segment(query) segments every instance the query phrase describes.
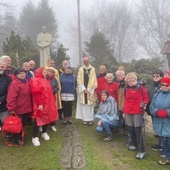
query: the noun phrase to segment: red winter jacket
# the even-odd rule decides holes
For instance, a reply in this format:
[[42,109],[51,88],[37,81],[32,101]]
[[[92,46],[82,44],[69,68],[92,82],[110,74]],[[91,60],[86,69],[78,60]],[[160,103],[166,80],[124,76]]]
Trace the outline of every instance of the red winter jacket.
[[[44,77],[42,73],[42,67],[41,67],[37,69],[34,74],[35,77],[30,80],[31,90],[33,101],[33,106],[34,112],[32,117],[35,118],[36,118],[37,124],[39,126],[45,125],[50,123],[58,119],[58,114],[53,94],[52,89],[49,83]],[[42,111],[38,110],[39,105],[43,105],[43,109]]]
[[114,82],[110,83],[106,82],[103,86],[102,90],[108,90],[111,97],[112,96],[116,101],[117,103],[118,101],[118,83],[113,81]]
[[128,86],[125,91],[125,95],[124,112],[126,114],[142,114],[142,111],[141,102],[143,102],[147,104],[149,100],[147,93],[147,92],[146,88],[141,85],[140,84],[140,88],[136,86],[131,86],[133,87]]
[[7,105],[6,105],[9,111],[14,111],[17,113],[15,114],[20,114],[31,113],[33,109],[32,104],[32,98],[31,94],[30,87],[29,83],[27,81],[25,82],[22,81],[17,78],[14,78],[16,79],[12,81],[10,85],[7,97]]
[[106,74],[107,73],[103,74],[99,74],[97,77],[97,81],[98,85],[96,89],[95,88],[97,95],[97,96],[100,101],[101,95],[101,91],[104,89],[102,89],[104,84],[107,82],[106,77],[105,79]]

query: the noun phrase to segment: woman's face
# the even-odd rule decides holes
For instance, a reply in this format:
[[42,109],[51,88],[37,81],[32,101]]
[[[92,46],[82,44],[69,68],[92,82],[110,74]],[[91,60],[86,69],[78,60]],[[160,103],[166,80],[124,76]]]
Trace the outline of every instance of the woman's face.
[[164,91],[169,91],[170,89],[170,85],[166,84],[167,83],[162,83],[161,86],[161,90]]
[[54,72],[52,70],[48,70],[47,73],[50,77],[54,76]]
[[112,83],[113,82],[113,78],[108,76],[107,78],[106,76],[106,79],[108,83]]
[[104,93],[101,94],[101,99],[104,101],[106,101],[107,97],[108,96]]
[[129,77],[127,81],[127,82],[129,86],[133,86],[137,84],[137,82],[136,78],[132,77]]
[[24,78],[25,80],[26,74],[25,72],[21,72],[17,75],[16,75],[18,78],[23,80]]
[[45,78],[47,75],[47,69],[43,69],[42,73]]

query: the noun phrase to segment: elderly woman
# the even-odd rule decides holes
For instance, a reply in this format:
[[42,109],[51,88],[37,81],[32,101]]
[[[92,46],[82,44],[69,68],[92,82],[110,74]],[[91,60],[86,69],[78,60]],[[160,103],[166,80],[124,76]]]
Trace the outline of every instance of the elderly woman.
[[139,153],[136,156],[137,159],[141,159],[145,157],[146,156],[143,138],[142,138],[141,134],[141,130],[143,119],[143,109],[142,107],[148,103],[148,98],[147,91],[144,86],[138,84],[137,81],[137,77],[135,73],[133,72],[131,72],[127,74],[125,80],[127,84],[127,86],[125,90],[125,94],[124,113],[126,123],[128,127],[128,131],[130,135],[131,141],[131,146],[129,146],[129,150],[135,150],[139,149]]
[[149,108],[151,113],[153,117],[153,126],[155,133],[159,135],[163,140],[163,148],[165,156],[165,160],[160,160],[159,163],[161,165],[170,165],[170,77],[166,77],[161,80],[161,86],[160,91],[159,91],[153,96],[152,101]]
[[[15,72],[16,77],[12,82],[9,88],[8,94],[7,97],[7,105],[6,105],[10,114],[16,114],[22,121],[23,128],[27,122],[32,111],[32,100],[30,87],[28,82],[26,79],[26,72],[21,68],[17,68]],[[22,132],[18,133],[20,134],[14,134],[14,143],[18,144],[16,145],[21,145],[25,142],[22,136]]]
[[102,132],[104,129],[108,135],[107,137],[103,139],[104,142],[108,142],[113,140],[113,134],[111,130],[111,128],[114,128],[118,126],[118,122],[119,118],[117,108],[117,104],[113,97],[109,96],[109,92],[107,90],[103,90],[101,93],[101,100],[102,100],[99,106],[98,112],[96,113],[95,118],[97,118],[99,119],[97,128],[95,129],[99,132]]
[[114,101],[118,102],[118,83],[114,81],[114,77],[112,73],[108,73],[107,72],[106,77],[107,82],[105,83],[104,84],[102,88],[102,90],[106,90],[109,91],[110,96],[111,96],[116,100]]
[[69,65],[65,66],[65,68],[64,73],[60,75],[61,87],[61,95],[63,115],[63,124],[72,124],[72,110],[73,102],[75,98],[76,81],[76,76],[72,74],[72,70],[70,65]]
[[34,74],[35,77],[34,78],[30,80],[31,91],[33,100],[33,110],[34,108],[33,116],[31,117],[35,118],[35,123],[33,129],[33,135],[32,142],[34,146],[39,146],[40,144],[40,142],[38,136],[39,126],[42,126],[42,133],[41,137],[45,140],[50,140],[50,138],[46,131],[47,129],[48,124],[58,119],[58,113],[56,108],[55,101],[52,89],[46,78],[47,74],[47,69],[43,68],[45,67],[41,67],[37,69]]

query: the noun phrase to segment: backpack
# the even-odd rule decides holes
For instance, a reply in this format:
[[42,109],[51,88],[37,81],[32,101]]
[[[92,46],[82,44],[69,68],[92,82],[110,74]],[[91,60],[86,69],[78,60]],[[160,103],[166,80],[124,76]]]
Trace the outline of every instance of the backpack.
[[[9,116],[5,119],[2,127],[2,131],[0,132],[2,132],[2,136],[4,140],[5,143],[9,146],[15,146],[12,144],[8,143],[5,139],[5,133],[13,134],[17,134],[21,132],[22,130],[22,140],[24,137],[24,133],[21,119],[16,115],[14,115],[16,116],[12,115],[10,116]],[[23,141],[22,142],[23,144]]]

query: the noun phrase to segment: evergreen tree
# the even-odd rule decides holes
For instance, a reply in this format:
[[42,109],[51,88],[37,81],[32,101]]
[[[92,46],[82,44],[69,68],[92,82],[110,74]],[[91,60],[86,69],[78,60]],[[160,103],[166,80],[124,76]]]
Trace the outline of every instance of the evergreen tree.
[[48,30],[49,33],[52,34],[54,41],[57,41],[57,22],[52,8],[50,7],[49,6],[48,0],[41,0],[37,8],[33,5],[31,1],[30,1],[22,8],[22,12],[20,16],[20,25],[22,25],[23,34],[24,33],[25,33],[30,36],[34,44],[36,44],[36,39],[39,32],[41,32],[42,28],[42,26],[46,26]]
[[51,54],[51,56],[55,61],[57,69],[59,69],[63,66],[62,65],[63,60],[68,60],[69,62],[70,58],[67,54],[66,52],[69,50],[66,48],[64,48],[63,44],[60,44],[60,45],[56,52]]
[[111,71],[111,70],[115,70],[117,67],[118,63],[114,57],[113,54],[113,50],[111,48],[109,40],[108,40],[104,34],[98,31],[95,31],[90,39],[90,42],[85,42],[85,48],[86,52],[88,52],[93,61],[93,65],[97,68],[102,64],[108,65],[112,66],[108,69]]
[[37,63],[38,59],[38,51],[35,49],[31,40],[28,36],[23,40],[20,38],[19,34],[15,35],[15,34],[12,30],[10,37],[5,39],[7,40],[4,42],[3,43],[3,53],[10,56],[12,60],[12,65],[19,67],[21,66],[23,62],[28,61],[31,59],[35,60]]

